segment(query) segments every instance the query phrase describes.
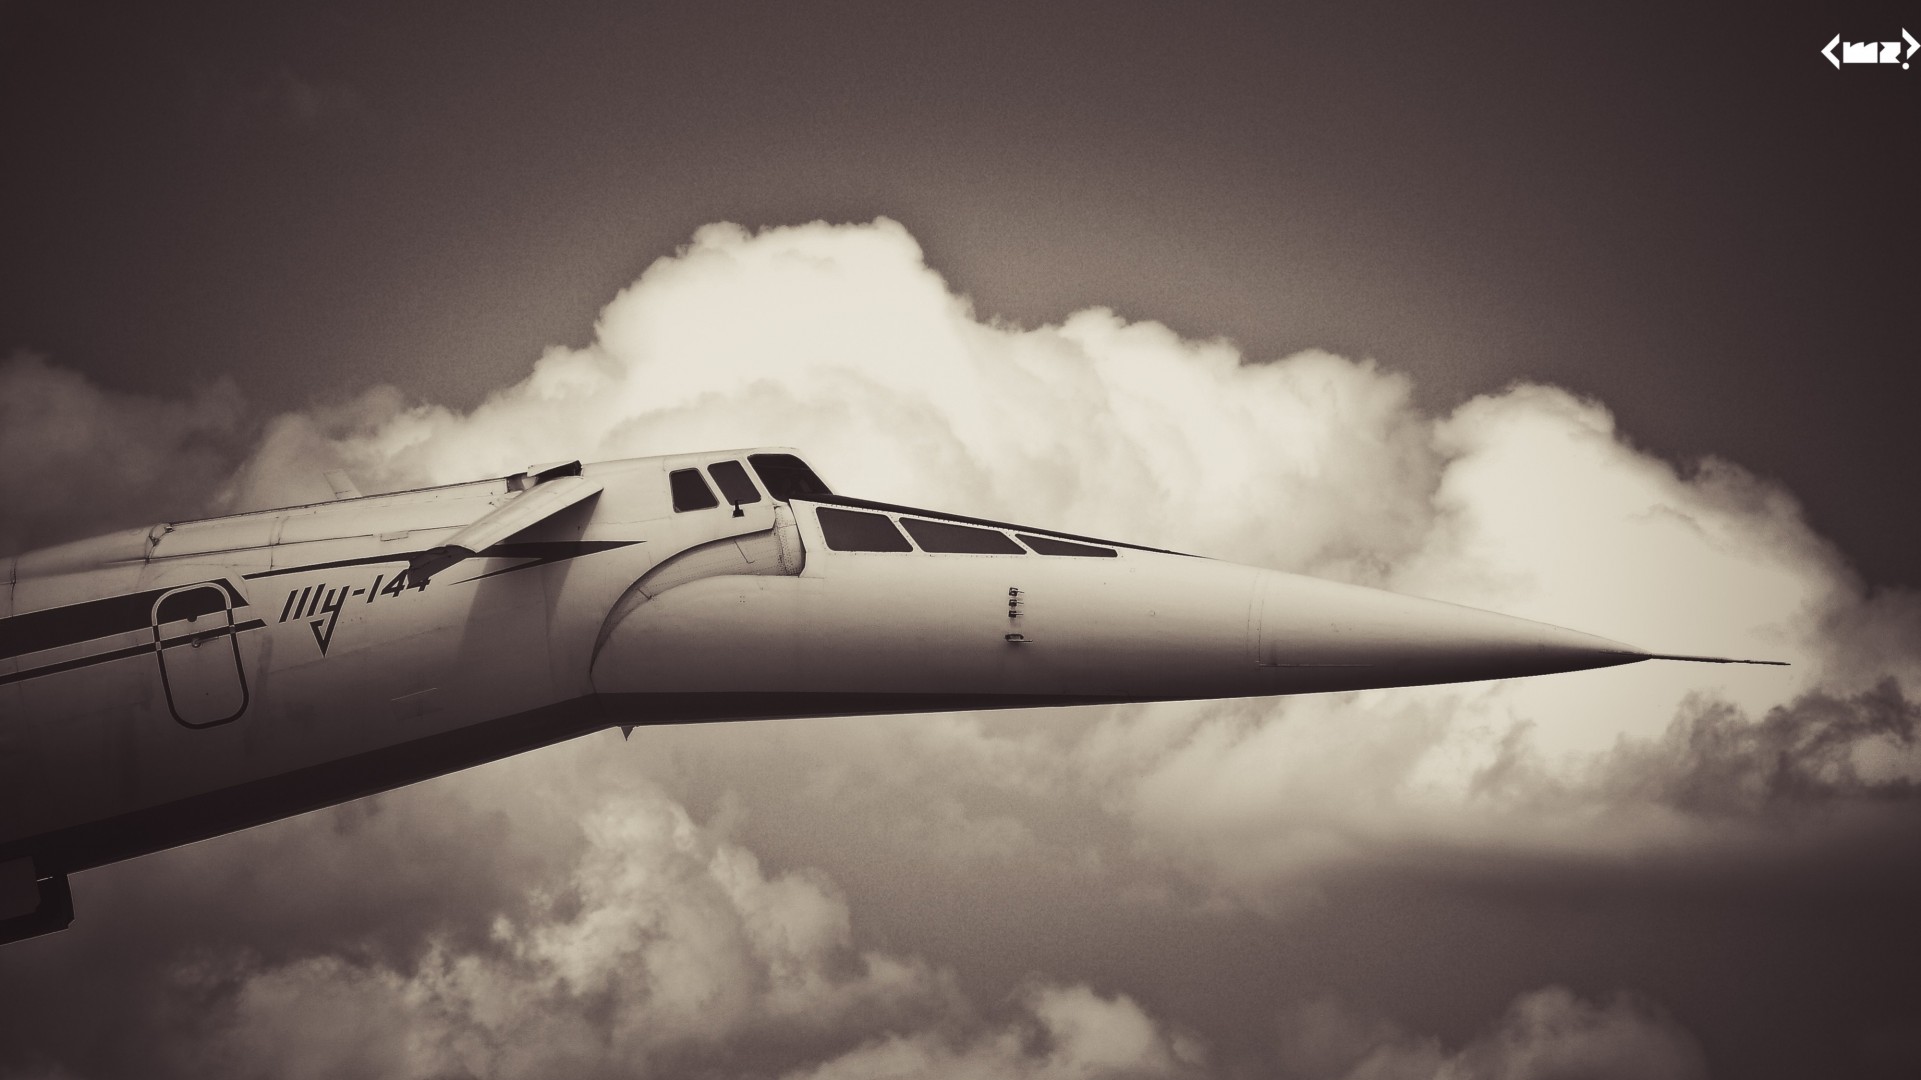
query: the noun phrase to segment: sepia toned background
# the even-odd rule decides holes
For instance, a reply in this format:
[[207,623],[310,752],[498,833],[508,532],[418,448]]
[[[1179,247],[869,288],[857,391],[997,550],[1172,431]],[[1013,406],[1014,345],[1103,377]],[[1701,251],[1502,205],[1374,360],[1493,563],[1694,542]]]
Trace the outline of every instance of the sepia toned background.
[[1870,7],[1759,17],[1187,5],[183,5],[1,5],[0,552],[109,528],[326,497],[321,470],[342,467],[367,491],[498,475],[540,460],[795,444],[838,491],[1169,547],[1484,606],[1661,649],[1792,660],[1785,670],[1645,665],[1529,681],[1257,701],[612,731],[405,790],[78,876],[72,930],[0,949],[0,1076],[1131,1076],[1426,1077],[1911,1075],[1921,1064],[1917,704],[1921,515],[1911,494],[1917,158],[1911,135],[1921,72],[1827,65],[1828,37],[1897,37],[1903,14]]

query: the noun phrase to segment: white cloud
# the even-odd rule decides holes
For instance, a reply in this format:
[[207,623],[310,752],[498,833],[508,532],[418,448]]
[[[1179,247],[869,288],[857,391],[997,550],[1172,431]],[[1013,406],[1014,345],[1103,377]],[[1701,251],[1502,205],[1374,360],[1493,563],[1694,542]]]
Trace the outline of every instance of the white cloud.
[[[1265,360],[1093,308],[1032,329],[982,318],[932,270],[904,228],[883,219],[867,226],[705,227],[605,308],[592,346],[547,351],[527,378],[464,414],[377,387],[337,405],[272,418],[240,467],[202,443],[248,430],[230,390],[162,403],[116,398],[35,360],[0,368],[62,422],[7,412],[20,537],[97,520],[40,466],[94,469],[88,500],[182,474],[235,509],[325,496],[320,470],[344,466],[367,491],[501,474],[535,462],[776,443],[798,445],[837,489],[1400,588],[1670,649],[1794,660],[1790,670],[1649,665],[1505,683],[1254,701],[641,732],[621,759],[581,746],[548,751],[326,817],[352,834],[276,846],[265,831],[165,856],[184,908],[231,913],[195,932],[211,945],[180,973],[183,994],[224,1004],[198,1066],[262,1061],[290,1074],[668,1072],[689,1062],[832,1078],[926,1071],[958,1075],[1181,1074],[1211,1060],[1192,1037],[1066,949],[995,1011],[956,988],[969,974],[861,942],[856,913],[878,938],[978,916],[965,932],[1036,940],[1031,914],[1086,920],[1085,948],[1127,949],[1126,919],[1221,907],[1278,915],[1346,869],[1414,864],[1501,881],[1513,864],[1712,868],[1717,857],[1803,852],[1908,810],[1898,797],[1921,771],[1908,697],[1921,673],[1921,605],[1910,593],[1870,593],[1779,487],[1721,461],[1680,469],[1628,443],[1602,404],[1522,384],[1432,417],[1415,408],[1405,376],[1322,352]],[[1456,1051],[1367,1022],[1354,1075],[1533,1075],[1635,1064],[1686,1076],[1699,1054],[1673,1024],[1630,998],[1594,1006],[1559,990],[1521,998],[1491,1034]],[[682,804],[720,807],[701,825]]]
[[[419,952],[402,957],[356,955],[349,944],[269,963],[242,952],[188,962],[175,971],[179,992],[209,1004],[194,1064],[221,1073],[264,1073],[301,1077],[456,1074],[495,1077],[570,1075],[675,1075],[685,1062],[752,1064],[760,1054],[777,1061],[851,1043],[874,1032],[965,1012],[945,976],[916,960],[855,947],[846,902],[823,876],[805,870],[768,874],[754,855],[644,786],[576,808],[577,857],[551,877],[530,876],[519,912],[498,914],[481,941],[429,931]],[[484,814],[430,794],[397,801],[388,811],[404,823],[438,815]],[[311,829],[297,839],[301,859],[344,851],[360,840]],[[458,842],[450,837],[420,844],[421,851]],[[520,835],[511,842],[525,846],[551,837]]]
[[1343,1080],[1543,1080],[1577,1076],[1587,1080],[1696,1080],[1708,1076],[1707,1063],[1698,1042],[1658,1009],[1634,996],[1620,995],[1599,1006],[1553,985],[1517,997],[1493,1027],[1451,1054],[1437,1038],[1410,1036],[1387,1022],[1365,1020],[1325,1000],[1306,1003],[1282,1017],[1283,1058],[1305,1077],[1339,1077]]
[[[341,407],[277,419],[231,493],[236,505],[278,502],[319,462],[348,466],[371,488],[450,481],[564,457],[606,457],[757,443],[797,444],[840,491],[1041,523],[1385,586],[1575,627],[1659,650],[1793,660],[1791,669],[1661,663],[1497,684],[1162,708],[1077,727],[1082,742],[919,720],[917,738],[960,737],[914,749],[946,763],[969,752],[993,756],[999,792],[1041,783],[1093,800],[1173,861],[1256,894],[1326,867],[1414,843],[1599,854],[1717,842],[1718,832],[1671,805],[1646,803],[1603,779],[1620,745],[1661,747],[1671,726],[1726,704],[1747,724],[1820,691],[1857,696],[1891,675],[1913,684],[1921,651],[1921,603],[1903,594],[1868,595],[1833,546],[1809,530],[1790,494],[1730,463],[1707,459],[1686,472],[1629,444],[1604,406],[1551,387],[1519,384],[1433,417],[1414,409],[1406,377],[1321,352],[1253,363],[1224,341],[1198,342],[1094,308],[1033,329],[982,319],[930,269],[907,231],[883,218],[865,226],[804,225],[750,233],[733,225],[709,225],[607,305],[590,347],[548,350],[528,378],[464,415],[375,390]],[[896,828],[1003,852],[1044,847],[1026,821],[938,794],[891,818]],[[1888,778],[1921,774],[1913,741],[1863,734],[1867,773]]]
[[1164,1028],[1125,995],[1105,997],[1084,986],[1034,985],[1020,995],[1016,1017],[1002,1025],[956,1039],[950,1032],[925,1031],[874,1041],[817,1066],[789,1073],[786,1080],[882,1080],[899,1077],[938,1077],[951,1080],[1139,1080],[1207,1076],[1205,1050],[1194,1038]]

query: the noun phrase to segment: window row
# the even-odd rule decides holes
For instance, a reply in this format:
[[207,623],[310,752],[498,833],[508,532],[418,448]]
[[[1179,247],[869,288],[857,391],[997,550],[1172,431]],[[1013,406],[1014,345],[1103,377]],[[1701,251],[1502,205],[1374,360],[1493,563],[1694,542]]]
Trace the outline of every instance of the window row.
[[[783,501],[796,497],[807,498],[832,494],[806,464],[792,454],[751,454],[748,461],[772,498]],[[671,471],[668,478],[674,511],[678,513],[717,507],[720,503],[698,467]],[[761,501],[762,494],[739,461],[724,460],[709,464],[706,471],[725,499],[736,508]]]
[[907,552],[915,550],[938,553],[1025,555],[1029,549],[1044,555],[1087,557],[1117,557],[1114,549],[1024,533],[1015,533],[1012,537],[998,530],[906,517],[900,519],[898,528],[890,517],[877,513],[822,507],[816,511],[827,546],[836,551],[875,552]]

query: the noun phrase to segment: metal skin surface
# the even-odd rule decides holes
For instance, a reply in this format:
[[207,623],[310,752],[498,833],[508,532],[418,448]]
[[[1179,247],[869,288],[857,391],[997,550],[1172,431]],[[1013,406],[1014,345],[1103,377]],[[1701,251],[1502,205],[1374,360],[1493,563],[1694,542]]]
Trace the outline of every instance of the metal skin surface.
[[928,522],[973,521],[824,494],[775,499],[759,474],[753,500],[676,511],[668,477],[711,465],[792,450],[769,448],[554,467],[500,479],[131,530],[0,561],[0,877],[19,885],[30,862],[41,903],[32,911],[17,887],[0,897],[0,941],[65,926],[65,874],[353,798],[613,725],[1272,695],[1524,676],[1634,662],[1650,655],[1614,641],[1474,609],[1184,555],[1009,525],[999,554],[835,550],[822,530],[822,508]]

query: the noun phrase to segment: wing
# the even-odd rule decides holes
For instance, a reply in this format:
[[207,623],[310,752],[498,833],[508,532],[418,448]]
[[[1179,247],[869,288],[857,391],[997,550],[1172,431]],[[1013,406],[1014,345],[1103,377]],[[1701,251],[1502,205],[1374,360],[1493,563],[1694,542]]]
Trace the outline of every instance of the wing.
[[411,581],[422,583],[443,570],[509,538],[602,491],[602,484],[580,475],[580,462],[569,462],[526,474],[530,485],[457,532],[444,544],[416,555],[410,562],[408,574]]

